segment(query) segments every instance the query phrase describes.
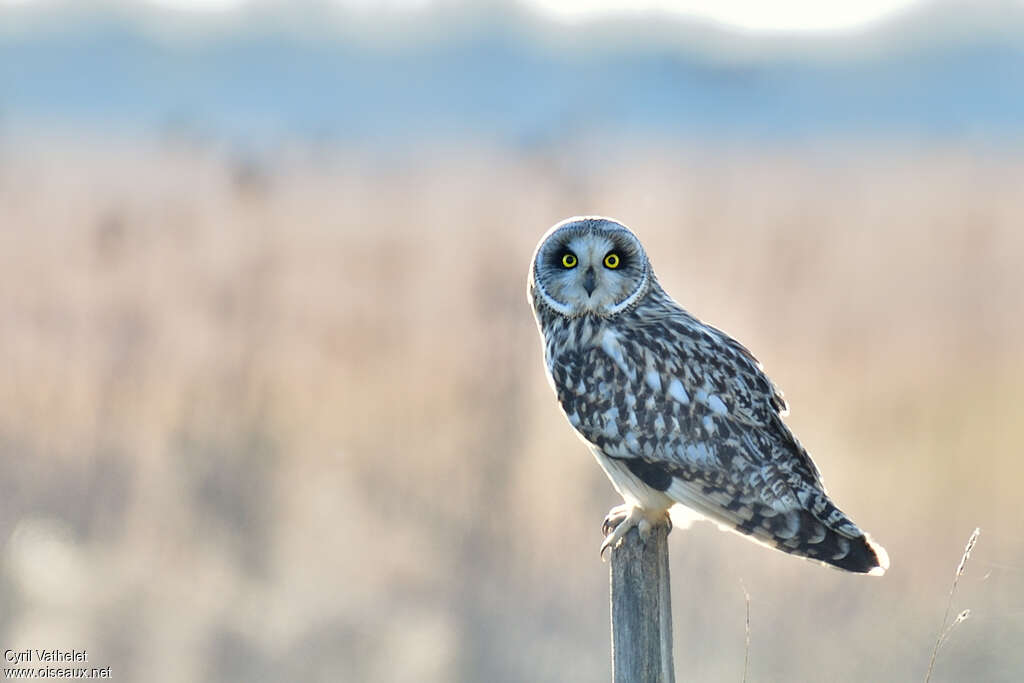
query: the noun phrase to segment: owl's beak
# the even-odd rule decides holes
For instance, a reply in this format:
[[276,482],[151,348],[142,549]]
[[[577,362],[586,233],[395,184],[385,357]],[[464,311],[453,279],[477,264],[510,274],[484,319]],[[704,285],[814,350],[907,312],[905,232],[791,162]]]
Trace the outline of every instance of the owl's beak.
[[589,267],[584,275],[583,288],[587,291],[588,297],[591,296],[595,288],[596,288],[595,275],[593,267]]

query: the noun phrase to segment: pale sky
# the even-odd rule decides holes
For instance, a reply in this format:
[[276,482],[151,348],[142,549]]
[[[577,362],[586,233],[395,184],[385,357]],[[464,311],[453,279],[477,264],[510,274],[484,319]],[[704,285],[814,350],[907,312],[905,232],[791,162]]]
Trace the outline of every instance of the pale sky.
[[[665,11],[681,15],[710,20],[740,29],[756,31],[830,31],[855,29],[919,3],[924,0],[519,0],[565,22],[583,20],[609,12]],[[194,11],[224,12],[244,4],[247,0],[136,0],[142,2]],[[386,8],[391,10],[421,9],[435,0],[332,0],[342,5],[363,10]],[[34,0],[0,0],[0,4],[24,4]]]
[[607,11],[665,11],[693,17],[707,19],[745,30],[769,30],[808,31],[854,29],[918,3],[918,0],[598,0],[526,0],[527,3],[560,18],[572,19],[587,18]]

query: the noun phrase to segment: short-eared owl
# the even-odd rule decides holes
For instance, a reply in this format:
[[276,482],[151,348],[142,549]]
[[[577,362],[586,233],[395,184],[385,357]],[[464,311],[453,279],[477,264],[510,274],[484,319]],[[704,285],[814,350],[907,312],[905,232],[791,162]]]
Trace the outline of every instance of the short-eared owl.
[[678,503],[768,546],[854,572],[882,575],[888,566],[887,554],[829,500],[814,462],[783,421],[787,405],[752,354],[736,340],[690,315],[660,287],[640,240],[622,224],[604,217],[576,217],[558,223],[541,239],[533,259],[527,288],[543,342],[548,378],[571,425],[585,441],[625,501],[608,514],[602,551],[613,546],[635,525],[645,537],[653,524],[667,523],[667,509]]

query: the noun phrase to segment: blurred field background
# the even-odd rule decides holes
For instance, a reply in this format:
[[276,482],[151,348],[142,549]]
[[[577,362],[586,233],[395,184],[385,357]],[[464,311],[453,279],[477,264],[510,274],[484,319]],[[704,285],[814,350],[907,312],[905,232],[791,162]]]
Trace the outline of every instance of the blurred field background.
[[[679,680],[739,681],[744,667],[744,585],[751,597],[750,681],[922,681],[963,545],[975,525],[983,529],[953,606],[973,610],[940,651],[933,681],[1019,681],[1024,673],[1024,506],[1021,498],[1024,386],[1024,193],[1022,97],[1006,74],[1023,52],[1010,49],[1013,21],[988,21],[973,44],[961,34],[917,40],[910,81],[934,73],[927,97],[891,103],[899,82],[877,42],[900,27],[884,23],[845,45],[861,57],[835,65],[835,44],[816,62],[784,56],[760,68],[752,55],[780,48],[698,24],[678,29],[705,38],[699,59],[671,44],[614,46],[644,59],[623,71],[641,103],[577,121],[560,116],[588,89],[565,93],[553,79],[547,107],[525,77],[507,88],[535,104],[500,116],[489,94],[477,110],[445,105],[380,79],[289,109],[301,93],[274,88],[306,73],[298,56],[275,76],[245,67],[251,58],[279,64],[275,32],[238,39],[229,14],[210,20],[112,2],[86,13],[67,4],[0,7],[0,348],[0,648],[80,648],[122,681],[593,681],[610,679],[606,565],[599,561],[600,522],[617,495],[558,411],[547,384],[524,285],[532,249],[548,225],[579,212],[613,215],[638,231],[667,290],[692,312],[738,337],[756,353],[792,403],[791,425],[814,456],[839,504],[888,548],[893,567],[881,581],[849,576],[763,549],[703,523],[670,536],[676,665]],[[423,19],[429,55],[495,44],[478,6],[446,5]],[[505,35],[504,58],[477,67],[477,80],[450,86],[468,102],[489,87],[489,69],[520,63],[536,47]],[[516,29],[546,45],[523,75],[564,68],[544,39],[558,31],[535,18]],[[787,96],[775,76],[792,71],[794,117],[784,127],[750,103]],[[706,107],[673,121],[663,84],[679,76]],[[174,31],[199,33],[206,48],[169,48],[147,31],[169,15]],[[389,60],[343,32],[311,44],[337,43],[386,75]],[[836,71],[859,74],[847,100],[813,97]],[[152,95],[175,90],[210,95],[185,113]],[[177,74],[138,93],[110,73]],[[686,80],[709,56],[741,66],[749,81],[712,69]],[[428,83],[468,67],[457,59],[422,67]],[[849,115],[836,131],[816,115],[859,109],[876,117]],[[461,16],[459,39],[436,39],[436,28]],[[592,59],[580,71],[607,78],[613,60]],[[400,40],[409,17],[366,44]],[[708,95],[725,78],[737,100]],[[394,95],[360,103],[361,86]],[[247,101],[240,82],[267,77]],[[984,4],[990,18],[1019,4]]]

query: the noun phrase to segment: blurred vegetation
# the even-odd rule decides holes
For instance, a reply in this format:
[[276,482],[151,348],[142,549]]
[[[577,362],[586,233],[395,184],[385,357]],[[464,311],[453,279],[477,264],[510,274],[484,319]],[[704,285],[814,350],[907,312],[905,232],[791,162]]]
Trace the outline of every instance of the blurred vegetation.
[[666,288],[692,312],[738,337],[758,355],[792,403],[790,423],[814,456],[840,505],[887,547],[894,565],[881,581],[850,576],[774,553],[701,523],[670,537],[677,661],[681,679],[739,680],[744,659],[744,584],[751,595],[750,680],[905,681],[923,678],[964,537],[977,525],[984,531],[953,605],[973,612],[943,646],[933,681],[1017,681],[1024,675],[1024,509],[1021,505],[1024,308],[1023,159],[952,149],[893,150],[869,145],[830,150],[570,149],[524,154],[475,148],[387,160],[333,149],[291,149],[248,158],[179,140],[53,138],[0,145],[0,488],[0,644],[14,648],[82,647],[120,681],[560,681],[608,679],[607,566],[599,561],[600,522],[617,495],[559,413],[544,379],[539,342],[523,291],[532,248],[549,224],[578,212],[613,215],[638,231]]

